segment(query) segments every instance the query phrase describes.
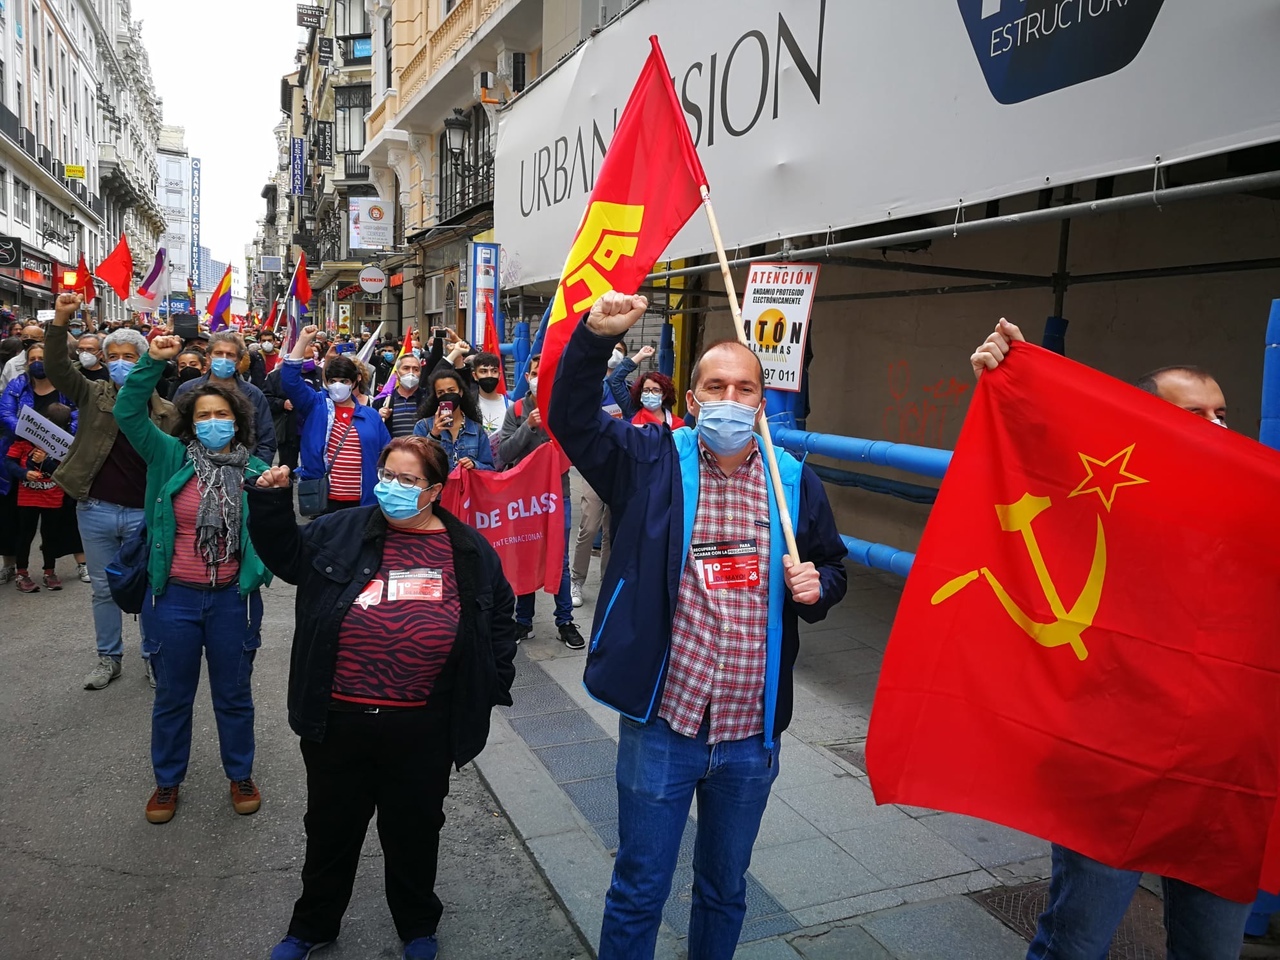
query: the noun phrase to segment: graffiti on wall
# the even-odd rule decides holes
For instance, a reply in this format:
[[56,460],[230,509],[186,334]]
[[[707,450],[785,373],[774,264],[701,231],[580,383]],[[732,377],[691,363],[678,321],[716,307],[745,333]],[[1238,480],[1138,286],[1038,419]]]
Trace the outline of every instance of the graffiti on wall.
[[890,363],[887,368],[888,388],[892,403],[885,407],[882,416],[882,436],[892,441],[934,447],[947,446],[948,426],[953,423],[958,428],[971,385],[955,377],[943,378],[933,383],[913,387],[911,367],[908,361],[900,359]]

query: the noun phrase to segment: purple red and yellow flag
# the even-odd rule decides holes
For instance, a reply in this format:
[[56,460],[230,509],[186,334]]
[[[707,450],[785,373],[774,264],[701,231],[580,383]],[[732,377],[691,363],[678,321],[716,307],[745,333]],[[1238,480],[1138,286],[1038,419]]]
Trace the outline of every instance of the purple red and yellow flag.
[[228,327],[231,319],[231,267],[228,266],[222,278],[210,297],[206,311],[208,317],[209,331],[214,332]]

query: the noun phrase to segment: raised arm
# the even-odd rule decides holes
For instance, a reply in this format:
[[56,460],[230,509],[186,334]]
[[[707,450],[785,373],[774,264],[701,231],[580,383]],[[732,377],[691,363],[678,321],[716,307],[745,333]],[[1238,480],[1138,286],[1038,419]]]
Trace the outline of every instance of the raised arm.
[[68,324],[84,300],[79,294],[63,294],[59,295],[55,308],[55,317],[46,331],[46,346],[45,363],[47,377],[54,386],[78,407],[90,403],[94,390],[92,384],[72,362],[68,350]]
[[628,376],[637,369],[637,363],[627,356],[619,363],[608,377],[606,383],[609,392],[613,400],[620,408],[623,419],[629,420],[636,415],[637,411],[630,395],[630,387],[627,381]]
[[600,409],[600,384],[614,346],[621,337],[647,310],[647,299],[608,292],[593,306],[590,314],[574,330],[558,363],[548,411],[549,426],[553,435],[593,489],[608,503],[613,501],[615,480],[620,468],[635,462],[652,462],[670,439],[658,428],[638,428],[625,421],[612,418]]
[[299,338],[289,356],[279,365],[281,385],[287,398],[292,402],[295,411],[301,419],[307,417],[320,401],[319,395],[306,383],[302,376],[302,364],[319,331],[315,325],[307,325],[300,333]]
[[296,585],[303,576],[308,562],[303,537],[295,518],[292,487],[288,467],[271,467],[252,484],[246,483],[245,488],[249,510],[249,534],[255,550],[265,566],[278,578]]
[[150,399],[165,369],[166,361],[177,355],[182,345],[181,339],[173,335],[154,338],[147,352],[132,370],[117,394],[113,414],[121,431],[141,457],[149,464],[163,456],[171,445],[181,443],[158,428],[151,419],[149,409]]

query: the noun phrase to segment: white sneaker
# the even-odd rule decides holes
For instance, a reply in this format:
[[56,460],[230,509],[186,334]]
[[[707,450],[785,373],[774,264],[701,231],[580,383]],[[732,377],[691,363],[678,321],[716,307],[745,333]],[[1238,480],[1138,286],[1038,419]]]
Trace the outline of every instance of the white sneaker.
[[90,576],[87,570],[87,565],[83,563],[78,563],[76,570],[77,575],[80,581],[87,584],[91,582]]
[[16,569],[15,565],[0,566],[0,585],[8,584],[16,579]]
[[582,588],[582,584],[575,581],[571,581],[571,598],[573,607],[578,608],[583,605]]

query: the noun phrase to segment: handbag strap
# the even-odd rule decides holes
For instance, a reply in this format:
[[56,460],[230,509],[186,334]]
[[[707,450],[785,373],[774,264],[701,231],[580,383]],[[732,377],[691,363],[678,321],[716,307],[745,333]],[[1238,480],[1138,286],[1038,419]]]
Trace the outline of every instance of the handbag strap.
[[342,436],[333,456],[326,465],[325,475],[328,476],[332,469],[350,433],[354,427],[354,409],[352,419],[348,425]]

